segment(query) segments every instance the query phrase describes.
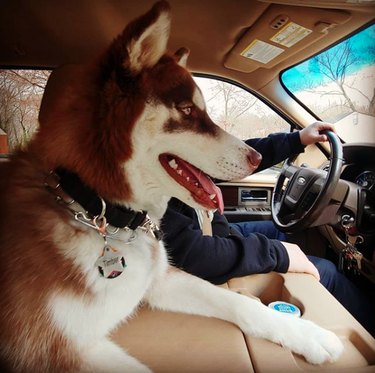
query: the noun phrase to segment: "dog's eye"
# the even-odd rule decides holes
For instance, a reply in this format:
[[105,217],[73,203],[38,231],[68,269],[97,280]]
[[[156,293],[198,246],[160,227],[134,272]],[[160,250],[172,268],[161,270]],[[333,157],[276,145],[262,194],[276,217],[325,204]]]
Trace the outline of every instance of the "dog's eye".
[[192,104],[190,103],[185,103],[177,105],[177,109],[183,113],[184,115],[189,116],[192,112]]
[[192,110],[192,108],[190,107],[187,107],[179,109],[186,115],[190,115]]

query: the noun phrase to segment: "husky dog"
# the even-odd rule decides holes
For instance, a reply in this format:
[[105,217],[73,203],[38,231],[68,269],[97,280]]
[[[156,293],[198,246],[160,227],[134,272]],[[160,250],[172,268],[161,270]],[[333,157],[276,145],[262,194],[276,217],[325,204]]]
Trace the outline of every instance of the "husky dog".
[[1,185],[0,264],[0,359],[9,371],[20,372],[146,372],[151,370],[109,339],[109,332],[135,312],[141,302],[154,308],[223,319],[236,324],[245,334],[268,339],[304,356],[308,362],[319,364],[337,359],[344,348],[337,336],[307,320],[285,316],[248,297],[215,286],[170,266],[157,225],[166,210],[168,199],[175,197],[196,208],[224,210],[220,191],[210,178],[225,180],[243,177],[253,172],[259,164],[261,156],[244,143],[220,129],[207,115],[203,96],[185,66],[189,50],[183,48],[173,55],[166,52],[170,26],[170,6],[163,1],[154,5],[149,12],[129,24],[102,55],[90,63],[64,66],[53,72],[47,85],[40,113],[40,130],[25,150],[19,150],[3,168]]

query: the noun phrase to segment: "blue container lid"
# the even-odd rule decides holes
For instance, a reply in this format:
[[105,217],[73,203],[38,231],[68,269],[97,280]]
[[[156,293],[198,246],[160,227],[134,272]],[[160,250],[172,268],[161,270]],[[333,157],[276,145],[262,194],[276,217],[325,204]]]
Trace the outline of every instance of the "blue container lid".
[[301,312],[299,308],[293,304],[282,301],[276,301],[271,303],[267,306],[277,311],[281,312],[295,316],[299,317],[301,316]]

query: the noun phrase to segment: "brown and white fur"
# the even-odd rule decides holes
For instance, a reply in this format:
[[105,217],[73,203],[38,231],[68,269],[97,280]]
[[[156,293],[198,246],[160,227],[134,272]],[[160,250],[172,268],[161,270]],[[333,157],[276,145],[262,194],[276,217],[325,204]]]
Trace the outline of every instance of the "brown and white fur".
[[20,372],[148,372],[148,368],[108,339],[109,332],[133,313],[141,302],[158,309],[215,317],[235,323],[246,334],[266,338],[296,352],[315,364],[336,360],[343,348],[338,336],[306,320],[283,316],[254,300],[215,286],[171,267],[162,243],[143,230],[136,230],[137,238],[128,244],[129,231],[122,231],[113,239],[107,240],[125,256],[127,267],[119,277],[109,280],[100,275],[95,263],[103,249],[103,238],[96,230],[75,221],[67,207],[56,202],[56,196],[45,187],[44,182],[50,170],[62,167],[75,173],[103,199],[137,210],[146,210],[153,221],[158,222],[165,211],[170,197],[176,197],[194,207],[207,208],[220,208],[220,194],[208,196],[181,182],[162,161],[162,154],[175,155],[213,177],[224,180],[242,177],[251,173],[261,160],[256,152],[215,125],[206,114],[203,97],[185,67],[187,50],[182,49],[175,55],[165,54],[170,25],[169,5],[160,1],[147,13],[130,24],[101,57],[91,63],[64,67],[55,72],[48,83],[40,114],[40,130],[25,151],[19,151],[2,170],[1,200],[0,303],[0,352],[2,361],[10,370]]

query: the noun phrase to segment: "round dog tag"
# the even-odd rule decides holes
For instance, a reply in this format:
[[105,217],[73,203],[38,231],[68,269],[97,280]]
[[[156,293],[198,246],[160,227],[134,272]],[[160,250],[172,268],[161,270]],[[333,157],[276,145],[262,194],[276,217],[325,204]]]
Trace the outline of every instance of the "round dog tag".
[[121,275],[126,265],[124,257],[119,254],[116,249],[108,245],[105,245],[102,256],[98,258],[95,264],[98,268],[99,272],[103,277],[111,279],[117,277]]

